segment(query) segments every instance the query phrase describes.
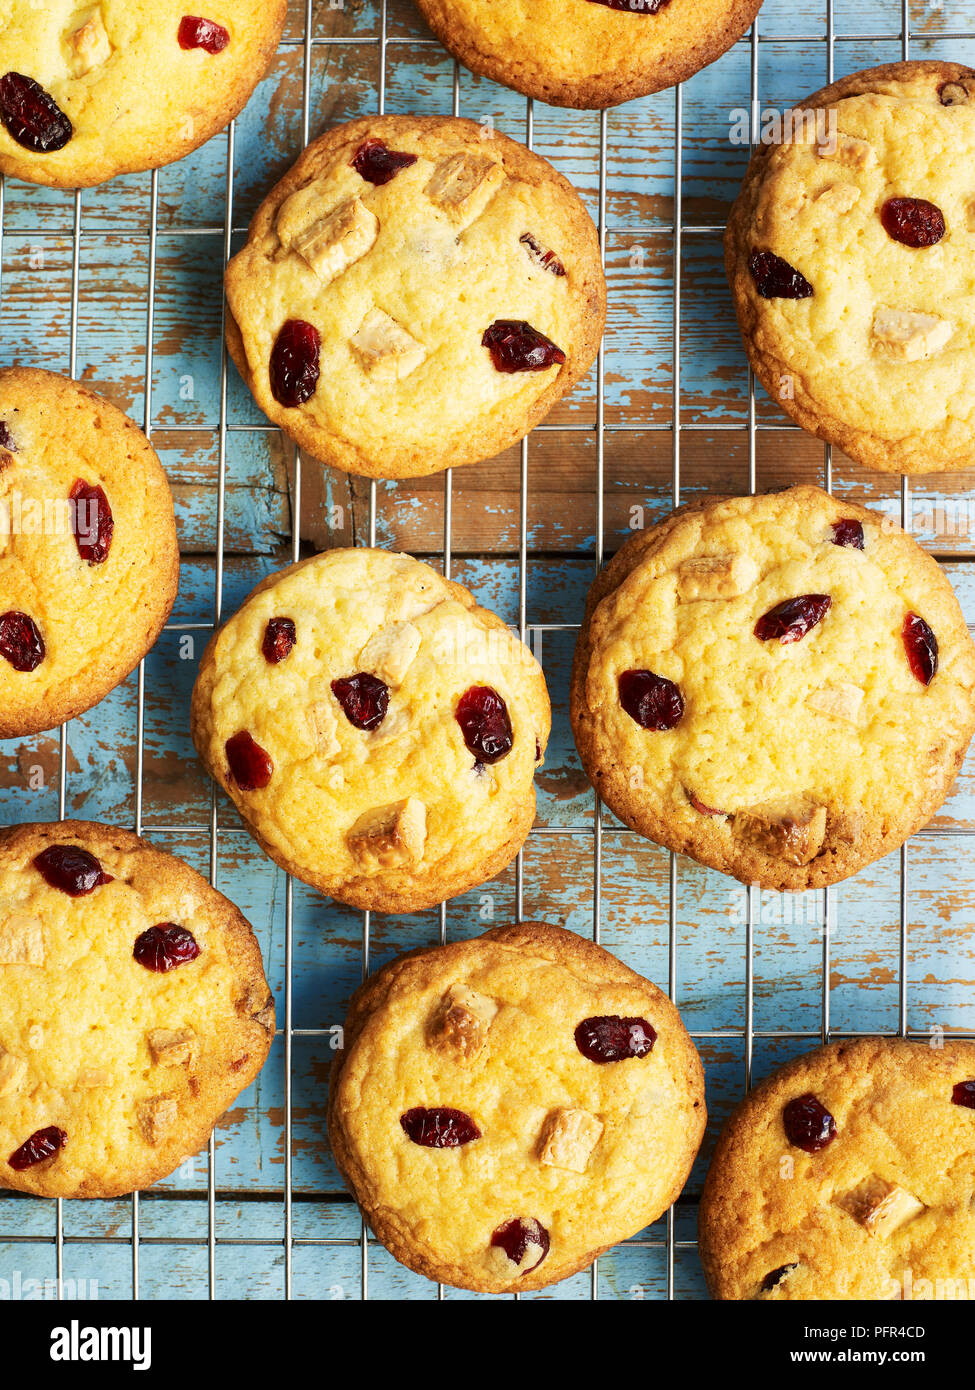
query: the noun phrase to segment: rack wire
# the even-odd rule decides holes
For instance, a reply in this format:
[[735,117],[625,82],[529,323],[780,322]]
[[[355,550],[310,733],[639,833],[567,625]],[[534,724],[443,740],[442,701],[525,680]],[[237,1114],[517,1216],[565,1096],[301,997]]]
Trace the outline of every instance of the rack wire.
[[[207,1151],[206,1236],[147,1236],[141,1232],[140,1194],[131,1195],[129,1234],[65,1237],[63,1203],[57,1199],[51,1236],[3,1233],[2,1242],[54,1245],[58,1297],[63,1296],[65,1244],[128,1246],[131,1253],[131,1298],[140,1297],[140,1250],[151,1245],[186,1245],[206,1248],[208,1293],[217,1297],[217,1247],[273,1245],[284,1250],[283,1294],[289,1300],[294,1292],[293,1256],[301,1246],[358,1247],[360,1298],[369,1299],[370,1238],[363,1221],[358,1237],[299,1237],[294,1230],[293,1150],[294,1146],[293,1047],[295,1038],[321,1036],[327,1031],[294,1026],[294,882],[286,878],[282,1040],[284,1053],[284,1134],[283,1229],[280,1237],[218,1235],[216,1153],[212,1136]],[[595,571],[603,565],[605,545],[605,446],[608,432],[671,431],[671,498],[674,508],[682,502],[682,436],[694,430],[747,431],[748,490],[757,491],[757,440],[761,430],[797,429],[786,422],[758,419],[754,376],[748,373],[747,420],[743,423],[698,424],[681,420],[682,254],[686,237],[723,232],[721,225],[683,225],[683,87],[673,89],[673,212],[672,233],[672,396],[670,421],[606,423],[604,354],[601,348],[595,364],[595,416],[592,423],[541,424],[537,430],[586,432],[595,436]],[[744,1025],[740,1028],[691,1031],[694,1040],[733,1039],[743,1044],[744,1090],[751,1084],[755,1039],[819,1042],[858,1034],[830,1028],[831,935],[835,908],[831,889],[822,890],[821,1016],[819,1029],[758,1029],[754,1023],[756,888],[748,887],[744,947]],[[153,383],[158,249],[163,236],[207,236],[221,239],[223,266],[229,261],[234,235],[246,229],[234,226],[236,123],[232,122],[227,136],[224,221],[219,226],[159,228],[159,171],[152,172],[149,198],[148,277],[145,325],[143,430],[151,438],[154,432]],[[379,29],[374,35],[316,36],[313,0],[304,0],[303,38],[283,41],[302,52],[301,132],[303,146],[310,142],[313,53],[318,46],[357,45],[378,47],[377,111],[385,112],[390,48],[400,41],[388,33],[387,0],[379,0]],[[171,622],[166,631],[210,630],[223,619],[228,440],[236,432],[274,432],[270,424],[235,424],[228,419],[228,357],[221,356],[217,461],[216,538],[211,623]],[[576,631],[577,623],[531,623],[528,611],[529,543],[528,516],[531,436],[521,442],[518,563],[518,631],[524,641],[534,633]],[[531,838],[558,835],[592,837],[592,938],[599,943],[604,912],[604,814],[596,796],[592,826],[534,826]],[[908,1035],[909,844],[900,850],[898,984],[898,1033]],[[75,192],[71,243],[69,375],[77,376],[80,274],[85,200],[98,194]],[[678,859],[670,852],[667,881],[667,993],[676,1003],[678,990]],[[210,881],[217,885],[221,839],[247,831],[218,824],[218,792],[212,787],[208,824],[148,827],[155,832],[197,833],[208,837]],[[137,673],[135,800],[134,831],[143,833],[146,676],[144,661]],[[626,1241],[627,1246],[665,1251],[667,1299],[673,1299],[675,1252],[694,1248],[696,1241],[676,1237],[674,1208],[666,1214],[664,1235]],[[599,112],[597,224],[604,266],[607,246],[607,156],[614,114]],[[741,42],[750,54],[750,144],[753,149],[760,136],[760,15]],[[825,0],[825,35],[774,34],[775,44],[825,45],[827,81],[833,81],[836,40],[833,0]],[[443,477],[442,569],[449,579],[454,561],[452,471]],[[300,558],[303,456],[293,447],[291,558]],[[58,733],[58,814],[66,819],[71,728],[65,724]],[[361,973],[366,979],[371,965],[372,919],[366,911],[361,920]],[[911,56],[910,0],[893,0],[900,8],[900,45],[903,58]],[[376,545],[377,491],[375,480],[369,486],[367,544]],[[524,910],[524,863],[519,852],[515,873],[515,905],[519,921]],[[900,479],[900,522],[908,525],[911,500],[909,479]],[[530,97],[525,106],[523,141],[531,149],[536,118]],[[0,175],[0,292],[2,296],[5,189]],[[829,444],[824,446],[822,477],[826,490],[833,488],[833,460]],[[461,72],[454,63],[452,113],[462,115]],[[892,42],[892,34],[846,34],[843,42]],[[938,40],[975,40],[975,20],[969,31],[938,31]],[[439,941],[448,941],[450,904],[439,908]],[[165,424],[165,433],[198,432],[206,426]],[[590,1298],[600,1296],[597,1263],[592,1264]],[[411,47],[436,46],[436,40],[409,37]],[[952,827],[951,834],[975,834],[975,828]],[[221,300],[221,339],[226,321],[226,301]],[[944,831],[930,826],[921,836],[936,836]],[[634,834],[614,823],[613,835]]]

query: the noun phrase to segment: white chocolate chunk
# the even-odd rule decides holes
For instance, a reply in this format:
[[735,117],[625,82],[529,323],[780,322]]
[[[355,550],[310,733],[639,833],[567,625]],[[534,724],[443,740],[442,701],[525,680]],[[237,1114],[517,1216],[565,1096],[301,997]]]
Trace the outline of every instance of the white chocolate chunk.
[[953,325],[948,321],[929,314],[884,307],[877,307],[872,326],[873,345],[902,361],[917,361],[928,357],[943,348],[953,334]]
[[436,1050],[453,1055],[457,1060],[468,1061],[477,1056],[485,1044],[488,1031],[499,1007],[494,1000],[463,985],[453,985],[443,996],[433,1017],[429,1032],[429,1041]]
[[0,925],[0,965],[18,965],[43,966],[45,959],[42,924],[39,919],[26,913],[15,912]]
[[460,151],[437,163],[424,191],[432,202],[449,216],[452,222],[468,225],[480,215],[504,180],[503,170],[495,160],[483,154]]
[[337,735],[338,723],[335,713],[328,702],[320,701],[311,705],[306,713],[315,743],[316,751],[324,757],[332,757],[340,751],[340,743]]
[[375,674],[388,685],[395,687],[401,684],[419,649],[421,642],[420,630],[411,622],[402,622],[380,629],[371,636],[359,654],[357,662],[358,669]]
[[10,1053],[0,1052],[0,1098],[9,1095],[18,1090],[26,1073],[27,1065],[25,1060]]
[[72,67],[74,77],[83,77],[97,67],[101,66],[111,57],[112,47],[104,23],[101,6],[98,6],[86,22],[70,35],[69,42],[73,52]]
[[358,330],[350,341],[350,347],[363,369],[371,375],[400,379],[413,371],[426,357],[426,348],[409,334],[397,321],[380,309],[374,308],[369,311]]
[[740,595],[748,590],[758,578],[758,566],[752,558],[742,551],[712,556],[693,556],[682,562],[678,571],[678,598],[683,601],[703,599],[729,599]]
[[543,1129],[539,1157],[542,1164],[582,1174],[587,1170],[591,1156],[603,1132],[604,1125],[597,1117],[584,1110],[568,1108],[559,1110],[550,1115]]
[[799,798],[792,800],[770,803],[741,810],[734,814],[734,831],[761,852],[796,866],[808,864],[819,853],[825,837],[827,815],[825,806],[818,805],[809,798]]
[[837,1200],[864,1228],[869,1235],[886,1238],[898,1229],[924,1212],[926,1208],[916,1197],[898,1185],[875,1176],[869,1178],[858,1187]]
[[969,230],[975,231],[975,200],[970,200],[966,206],[966,221]]
[[158,1145],[174,1127],[178,1113],[178,1107],[175,1098],[164,1096],[157,1096],[140,1101],[137,1106],[137,1114],[140,1127],[147,1142],[152,1145]]
[[842,133],[837,133],[834,138],[821,142],[817,146],[817,155],[821,158],[833,161],[860,170],[874,167],[877,163],[876,151],[868,141]]
[[848,212],[854,207],[861,197],[861,191],[853,184],[845,181],[829,185],[820,191],[814,200],[817,205],[827,209],[830,215],[842,215]]
[[181,1066],[190,1064],[193,1060],[196,1050],[197,1041],[195,1032],[190,1027],[176,1030],[160,1029],[151,1030],[147,1035],[147,1042],[154,1064],[162,1066]]
[[346,835],[348,846],[361,871],[369,872],[418,862],[422,856],[426,837],[426,807],[422,801],[411,797],[392,804],[371,809],[359,817]]
[[329,283],[368,252],[378,237],[379,223],[374,213],[363,204],[360,198],[355,197],[342,204],[328,215],[318,218],[291,235],[289,245],[309,266],[323,283]]
[[816,712],[854,724],[858,723],[860,711],[864,697],[864,690],[849,682],[842,681],[832,684],[826,684],[811,693],[806,699],[805,703]]
[[76,1088],[85,1090],[105,1088],[111,1084],[111,1077],[108,1071],[102,1068],[88,1068],[80,1071],[76,1079]]

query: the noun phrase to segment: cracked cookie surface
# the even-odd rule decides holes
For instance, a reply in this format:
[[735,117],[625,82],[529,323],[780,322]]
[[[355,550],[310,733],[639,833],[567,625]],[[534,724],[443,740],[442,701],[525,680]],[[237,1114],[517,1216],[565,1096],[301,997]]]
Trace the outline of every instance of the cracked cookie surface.
[[935,561],[887,518],[804,485],[779,493],[691,505],[626,543],[592,588],[573,666],[570,716],[582,762],[601,797],[623,821],[655,841],[747,882],[791,892],[835,882],[894,849],[931,818],[950,790],[975,726],[975,649],[950,583]]

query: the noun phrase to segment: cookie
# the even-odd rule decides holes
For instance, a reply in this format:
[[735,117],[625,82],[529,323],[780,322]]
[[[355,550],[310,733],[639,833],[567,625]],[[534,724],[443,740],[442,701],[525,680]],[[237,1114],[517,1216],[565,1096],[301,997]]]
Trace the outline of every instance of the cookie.
[[716,60],[745,32],[760,8],[761,0],[417,0],[418,6],[435,34],[453,55],[473,71],[550,104],[578,108],[604,108],[675,85]]
[[258,1074],[274,1034],[274,1010],[255,936],[237,909],[185,863],[123,830],[87,822],[68,821],[0,829],[0,1186],[46,1197],[113,1197],[152,1185],[205,1145],[217,1119]]
[[831,884],[892,851],[930,819],[949,792],[975,726],[975,649],[951,586],[935,561],[887,518],[806,485],[770,495],[714,501],[679,511],[657,527],[630,538],[598,578],[590,594],[572,668],[571,717],[580,757],[600,796],[623,822],[659,843],[749,883],[791,892]]
[[39,370],[16,368],[0,371],[0,739],[49,729],[94,706],[132,671],[156,640],[174,604],[179,578],[179,557],[172,498],[163,468],[145,436],[116,406],[73,381]]
[[542,760],[550,728],[550,706],[541,667],[496,615],[476,605],[470,593],[409,556],[362,548],[328,551],[271,576],[256,588],[236,615],[214,636],[203,657],[192,700],[192,734],[202,762],[235,803],[250,832],[279,866],[334,898],[362,909],[410,912],[439,903],[498,874],[516,856],[535,818],[534,769]]
[[731,1117],[716,1146],[700,1205],[700,1254],[712,1296],[722,1300],[835,1300],[971,1298],[975,1213],[971,1200],[975,1176],[975,1044],[958,1040],[937,1045],[894,1038],[870,1038],[830,1044],[793,1060],[754,1089]]
[[418,476],[494,456],[524,436],[587,372],[597,352],[605,317],[605,285],[596,230],[573,187],[540,156],[476,123],[458,119],[386,115],[339,126],[313,143],[262,204],[251,225],[247,245],[230,263],[226,276],[229,351],[263,412],[316,458],[350,472],[389,479]]
[[354,996],[330,1080],[328,1126],[335,1159],[377,1236],[400,1262],[432,1279],[479,1292],[530,1291],[556,1282],[588,1266],[599,1253],[654,1222],[679,1196],[700,1145],[706,1119],[702,1065],[674,1006],[661,991],[589,940],[541,922],[491,930],[480,938],[403,955],[369,979]]
[[0,26],[0,173],[55,188],[77,188],[101,183],[117,175],[149,169],[177,161],[221,131],[244,106],[267,69],[282,33],[288,0],[206,0],[205,16],[187,14],[185,0],[108,0],[79,6],[72,0],[4,0]]
[[755,153],[729,220],[725,241],[727,271],[745,347],[754,372],[774,401],[799,424],[870,468],[911,475],[975,465],[975,283],[970,272],[975,238],[975,70],[946,62],[900,62],[851,75],[808,98],[793,117],[790,143],[763,146]]

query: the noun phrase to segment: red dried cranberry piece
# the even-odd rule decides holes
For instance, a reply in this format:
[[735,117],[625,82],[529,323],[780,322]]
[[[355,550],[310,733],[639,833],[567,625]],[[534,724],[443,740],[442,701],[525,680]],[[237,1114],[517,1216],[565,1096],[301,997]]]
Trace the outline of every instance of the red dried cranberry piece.
[[149,928],[136,939],[133,950],[133,958],[146,969],[155,973],[168,973],[179,966],[192,961],[202,953],[193,935],[187,928],[171,923],[162,923]]
[[385,682],[371,674],[358,673],[349,677],[337,679],[331,682],[331,688],[349,721],[354,727],[364,730],[370,730],[381,725],[387,712],[389,699],[389,689]]
[[670,0],[590,0],[591,3],[597,3],[614,10],[621,10],[638,14],[657,14]]
[[831,606],[831,597],[820,594],[808,594],[784,601],[770,610],[757,621],[753,633],[759,640],[766,641],[775,639],[784,644],[792,643],[800,640],[825,617]]
[[36,153],[56,152],[67,145],[73,134],[72,123],[50,95],[33,79],[17,72],[7,72],[0,80],[0,120],[10,136],[20,145]]
[[764,298],[804,299],[813,295],[813,288],[801,273],[780,257],[768,251],[762,252],[755,251],[750,256],[748,266],[759,293]]
[[17,1172],[25,1171],[57,1154],[67,1143],[67,1134],[55,1125],[37,1131],[9,1157],[8,1165]]
[[296,408],[310,399],[316,391],[320,373],[320,334],[312,324],[301,320],[289,320],[284,324],[277,337],[271,355],[269,367],[270,386],[275,400],[287,408]]
[[520,238],[520,243],[524,245],[530,258],[542,268],[557,277],[562,277],[567,274],[564,265],[555,255],[553,251],[544,249],[530,233],[526,232]]
[[0,420],[0,448],[12,452],[16,452],[16,447],[15,442],[8,426],[5,421]]
[[296,641],[296,626],[292,619],[284,617],[273,617],[267,623],[262,645],[262,653],[269,664],[277,664],[285,660],[294,648]]
[[526,1275],[538,1267],[547,1256],[550,1246],[549,1232],[535,1218],[514,1218],[497,1227],[491,1237],[491,1246],[503,1249],[509,1260],[516,1266],[520,1266],[531,1246],[540,1247],[540,1253],[533,1263],[520,1271],[521,1275]]
[[566,360],[565,353],[553,342],[525,321],[511,320],[496,320],[484,333],[481,341],[483,346],[489,349],[495,369],[501,373],[534,372],[546,370],[551,366],[563,364]]
[[178,41],[181,48],[187,50],[201,48],[212,55],[222,52],[230,43],[230,33],[224,26],[205,18],[193,16],[184,16],[179,24]]
[[681,691],[675,683],[650,671],[641,668],[624,671],[618,678],[618,691],[621,706],[643,729],[654,731],[665,731],[674,728],[683,716],[685,706]]
[[810,1153],[816,1153],[827,1147],[835,1138],[837,1130],[835,1120],[814,1095],[807,1093],[788,1102],[783,1111],[783,1123],[787,1139],[792,1145]]
[[455,718],[461,730],[465,744],[476,760],[475,767],[497,763],[510,752],[513,745],[513,731],[505,700],[496,690],[486,686],[469,687],[460,698],[455,709]]
[[927,686],[937,672],[939,648],[937,638],[925,620],[913,613],[907,613],[902,628],[902,637],[911,670],[917,680]]
[[776,1287],[790,1272],[798,1267],[798,1262],[793,1262],[781,1266],[769,1272],[762,1281],[761,1290],[766,1293]]
[[481,1131],[471,1117],[462,1111],[448,1107],[414,1107],[400,1116],[401,1127],[413,1143],[430,1148],[455,1148],[481,1138]]
[[975,1080],[967,1080],[955,1084],[952,1093],[952,1102],[957,1105],[975,1109]]
[[857,549],[863,551],[865,547],[863,526],[859,521],[853,518],[843,518],[832,523],[833,537],[833,544],[841,547]]
[[687,794],[691,805],[699,814],[710,816],[719,816],[728,814],[720,809],[712,808],[701,801],[692,793],[688,792]]
[[111,546],[114,533],[114,518],[107,496],[100,486],[89,484],[78,478],[69,495],[74,507],[75,538],[80,557],[92,565],[101,564],[107,559]]
[[46,656],[46,647],[37,624],[27,615],[18,611],[8,611],[0,616],[0,653],[17,672],[26,673],[36,670]]
[[933,245],[942,239],[946,230],[945,219],[940,209],[934,204],[922,199],[906,197],[895,197],[887,200],[882,206],[880,216],[885,230],[892,239],[911,248],[925,248]]
[[390,150],[380,139],[370,139],[363,143],[358,149],[350,162],[363,179],[378,186],[385,185],[401,170],[414,164],[417,159],[417,155]]
[[84,896],[113,881],[112,876],[104,872],[97,858],[80,847],[68,845],[52,845],[37,855],[32,862],[49,885],[72,897]]
[[584,1020],[577,1025],[574,1035],[577,1048],[590,1061],[601,1064],[645,1056],[651,1052],[657,1037],[656,1031],[648,1021],[640,1017],[596,1016]]
[[232,778],[240,789],[250,791],[262,789],[269,784],[274,770],[273,761],[267,753],[253,738],[248,731],[242,730],[226,741],[225,750]]

